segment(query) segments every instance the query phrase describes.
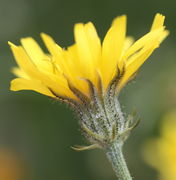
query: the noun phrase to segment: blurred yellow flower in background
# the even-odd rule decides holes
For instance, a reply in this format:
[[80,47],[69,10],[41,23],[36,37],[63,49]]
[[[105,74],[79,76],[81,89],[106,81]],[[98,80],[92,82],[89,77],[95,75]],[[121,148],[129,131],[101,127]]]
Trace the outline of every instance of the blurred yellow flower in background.
[[149,140],[144,147],[144,152],[143,152],[145,160],[148,164],[155,168],[159,173],[159,180],[176,180],[176,110],[165,115],[165,116],[161,125],[160,133],[160,137]]
[[99,80],[101,79],[103,90],[106,90],[108,86],[115,76],[121,76],[117,90],[119,91],[135,74],[138,69],[158,46],[167,35],[168,33],[163,25],[165,17],[159,14],[156,14],[153,24],[149,33],[148,33],[134,43],[133,38],[126,36],[126,17],[125,15],[115,18],[101,45],[101,43],[94,26],[91,22],[84,24],[80,23],[75,25],[74,30],[75,42],[76,43],[66,49],[61,48],[51,37],[43,33],[42,32],[41,36],[49,52],[49,54],[43,52],[35,40],[30,37],[21,39],[21,46],[17,46],[9,42],[11,48],[19,68],[14,68],[13,72],[19,77],[11,81],[11,90],[15,91],[22,90],[33,90],[48,96],[53,97],[61,96],[73,99],[77,99],[70,88],[70,84],[75,87],[85,95],[89,97],[89,88],[86,82],[82,80],[89,79],[98,90],[99,86]]
[[24,167],[24,163],[22,163],[21,159],[14,153],[8,150],[9,149],[0,148],[0,180],[24,180],[25,178],[26,169]]

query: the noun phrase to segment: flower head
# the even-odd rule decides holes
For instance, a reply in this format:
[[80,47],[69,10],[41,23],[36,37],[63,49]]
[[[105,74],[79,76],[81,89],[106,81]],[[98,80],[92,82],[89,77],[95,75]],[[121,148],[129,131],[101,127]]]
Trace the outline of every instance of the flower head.
[[21,39],[21,46],[17,46],[9,42],[19,68],[14,68],[13,72],[19,77],[11,81],[11,90],[17,91],[20,90],[33,90],[46,95],[63,101],[71,105],[77,112],[81,120],[80,124],[90,142],[96,146],[105,147],[117,139],[122,143],[132,128],[131,123],[131,119],[125,120],[121,111],[117,97],[118,93],[121,89],[135,74],[139,68],[150,55],[159,45],[168,33],[163,25],[164,21],[164,16],[157,14],[154,19],[150,32],[135,42],[131,37],[126,37],[126,15],[115,18],[102,43],[101,43],[94,26],[91,22],[84,24],[80,23],[75,25],[74,29],[75,43],[66,49],[62,49],[51,37],[42,32],[41,36],[50,54],[44,53],[32,37]]
[[167,114],[166,114],[163,120],[161,127],[160,133],[160,137],[154,138],[148,141],[144,147],[144,156],[145,160],[159,172],[159,180],[175,180],[176,178],[176,160],[175,162],[176,156],[176,111],[173,111]]
[[42,32],[41,36],[50,54],[44,52],[33,38],[29,37],[21,39],[21,46],[17,46],[9,42],[11,48],[17,63],[19,67],[12,70],[19,77],[11,81],[11,90],[15,91],[22,90],[33,90],[48,96],[54,97],[59,96],[73,99],[77,99],[71,87],[75,88],[85,95],[90,97],[90,92],[86,80],[89,80],[99,90],[100,80],[103,90],[105,93],[113,79],[117,80],[115,89],[118,91],[133,77],[138,69],[158,46],[168,33],[163,25],[164,21],[164,16],[157,14],[152,25],[150,32],[135,42],[134,42],[132,37],[126,37],[126,17],[125,15],[115,18],[102,43],[101,42],[94,26],[91,22],[84,24],[80,23],[75,25],[74,30],[75,42],[76,43],[66,49],[61,48],[51,37],[43,33]]

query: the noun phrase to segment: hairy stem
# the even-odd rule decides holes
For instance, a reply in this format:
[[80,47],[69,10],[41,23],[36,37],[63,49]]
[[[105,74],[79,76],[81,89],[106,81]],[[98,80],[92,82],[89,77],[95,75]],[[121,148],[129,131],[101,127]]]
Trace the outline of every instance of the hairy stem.
[[118,180],[132,180],[132,178],[127,167],[122,151],[122,144],[115,142],[106,149],[106,154],[109,160],[112,165],[114,172],[115,170],[116,175],[118,178]]

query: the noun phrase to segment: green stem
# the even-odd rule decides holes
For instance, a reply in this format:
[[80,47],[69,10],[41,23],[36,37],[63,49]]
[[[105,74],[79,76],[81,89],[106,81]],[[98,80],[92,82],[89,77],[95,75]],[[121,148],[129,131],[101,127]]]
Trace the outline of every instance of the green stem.
[[122,151],[122,144],[118,143],[113,143],[111,146],[106,149],[106,154],[108,158],[112,165],[114,172],[115,170],[116,176],[117,176],[119,180],[132,180],[132,178],[127,167]]

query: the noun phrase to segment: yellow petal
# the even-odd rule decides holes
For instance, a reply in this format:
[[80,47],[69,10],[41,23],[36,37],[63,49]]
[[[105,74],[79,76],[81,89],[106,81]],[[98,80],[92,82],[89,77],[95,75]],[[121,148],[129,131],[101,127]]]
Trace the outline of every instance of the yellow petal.
[[53,88],[51,89],[59,94],[69,96],[73,96],[68,87],[66,79],[62,76],[56,75],[50,72],[46,73],[39,71],[39,70],[33,63],[29,58],[23,48],[19,46],[19,47],[9,42],[9,44],[13,52],[15,58],[19,66],[30,78],[31,79],[35,80],[39,80],[48,87]]
[[132,76],[134,75],[139,68],[151,54],[158,45],[159,44],[153,44],[151,47],[151,44],[148,48],[147,46],[146,49],[144,49],[139,53],[135,55],[136,56],[132,58],[133,63],[131,63],[128,65],[126,65],[126,71],[124,76],[118,88],[119,88],[119,90],[126,84],[131,77]]
[[[95,72],[96,66],[95,68],[96,63],[98,60],[100,52],[100,41],[97,34],[95,29],[92,23],[89,23],[85,25],[81,24],[76,24],[74,28],[74,33],[76,44],[77,51],[79,59],[79,61],[81,69],[76,69],[79,71],[85,76],[83,77],[90,78],[93,82],[95,78]],[[83,70],[84,68],[84,72]]]
[[155,30],[162,27],[164,23],[165,18],[166,17],[161,14],[157,13],[155,16],[151,29],[152,30],[150,31]]
[[46,56],[40,47],[34,39],[30,37],[26,37],[28,38],[22,38],[21,41],[22,45],[30,58],[31,58],[34,63],[35,63],[45,58],[46,58]]
[[131,47],[134,42],[134,38],[129,36],[125,38],[125,40],[122,54],[124,55],[125,52]]
[[17,67],[16,67],[12,68],[13,75],[14,73],[17,77],[26,78],[24,79],[29,79],[29,75],[28,77],[27,74],[21,69]]
[[67,48],[67,50],[62,50],[60,46],[56,44],[52,38],[48,35],[43,33],[41,33],[41,36],[45,44],[52,56],[51,58],[52,58],[54,64],[59,66],[60,72],[61,70],[63,74],[67,76],[74,86],[79,88],[79,89],[83,90],[83,88],[82,88],[83,86],[85,91],[85,87],[83,82],[78,79],[78,77],[82,77],[84,75],[82,74],[81,73],[81,69],[78,56],[77,51],[76,45],[73,45]]
[[51,37],[48,35],[44,33],[41,33],[41,36],[44,42],[50,53],[54,56],[58,57],[58,54],[59,56],[62,52],[62,48],[57,44],[55,42],[52,37]]
[[13,91],[26,90],[33,90],[40,93],[51,97],[55,97],[48,88],[38,81],[25,79],[23,78],[17,78],[11,81],[11,85],[10,89]]
[[149,40],[147,40],[143,46],[139,51],[135,53],[130,57],[129,58],[126,62],[127,66],[128,66],[136,61],[136,57],[140,56],[140,54],[141,54],[146,51],[146,50],[151,48],[152,47],[154,49],[158,47],[162,38],[163,40],[167,35],[168,34],[164,31],[163,31],[159,33],[156,33],[158,34],[154,36]]
[[99,61],[101,50],[101,45],[100,40],[97,33],[95,28],[93,24],[90,22],[86,24],[85,25],[84,27],[87,38],[87,42],[91,52],[91,56],[93,63],[96,67],[97,64],[98,59]]
[[52,58],[51,56],[53,62],[57,65],[58,65],[60,71],[63,71],[62,68],[61,64],[62,66],[63,57],[62,52],[63,54],[62,49],[58,44],[55,43],[55,42],[50,36],[44,33],[41,33],[41,36],[45,44],[45,45],[49,51],[52,56]]
[[19,46],[17,46],[10,42],[8,42],[15,58],[17,63],[21,70],[22,68],[24,72],[29,76],[33,78],[38,77],[39,74],[39,76],[41,75],[37,72],[36,67],[30,60],[28,56],[26,54],[23,48]]
[[53,71],[53,68],[51,60],[42,50],[35,40],[33,38],[27,37],[29,38],[22,38],[21,41],[22,45],[25,50],[27,54],[35,65],[36,65],[39,70],[40,68],[40,71],[44,71],[48,72],[49,71]]
[[131,56],[137,52],[147,44],[151,41],[153,41],[153,38],[158,37],[160,36],[163,31],[164,33],[164,29],[162,28],[158,28],[160,29],[154,30],[148,33],[134,43],[127,51],[124,55],[123,58],[124,60]]
[[75,59],[79,59],[77,58],[72,56],[72,58],[68,57],[70,58],[65,57],[66,52],[68,52],[68,50],[62,50],[62,48],[58,45],[55,42],[49,35],[42,33],[41,32],[41,36],[45,44],[52,56],[51,55],[51,59],[53,63],[61,73],[66,75],[70,78],[69,79],[73,77],[77,69],[75,66],[76,64],[78,68],[78,63],[74,62]]
[[126,16],[124,15],[125,16],[118,17],[114,20],[112,25],[108,32],[107,33],[104,39],[102,47],[102,58],[101,69],[105,86],[107,86],[107,84],[112,77],[115,69],[116,69],[116,66],[120,60],[123,50],[126,32]]

